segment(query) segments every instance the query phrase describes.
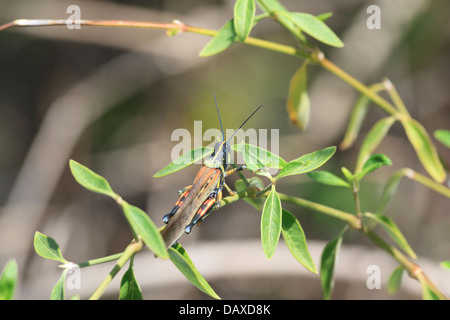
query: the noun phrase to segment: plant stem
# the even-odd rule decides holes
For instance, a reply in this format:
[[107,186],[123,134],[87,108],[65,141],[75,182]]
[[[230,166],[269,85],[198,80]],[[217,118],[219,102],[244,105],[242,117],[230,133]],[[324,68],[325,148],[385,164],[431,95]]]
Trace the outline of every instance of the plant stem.
[[233,195],[228,196],[222,199],[220,203],[220,208],[235,202],[241,199],[248,197],[248,193],[247,190],[243,190],[243,191],[238,192]]
[[104,257],[90,260],[85,262],[77,263],[72,263],[61,265],[60,267],[69,269],[74,268],[81,268],[99,264],[119,259],[123,254],[123,253],[124,252],[120,253]]
[[311,201],[296,197],[287,195],[280,193],[278,193],[281,201],[283,201],[302,206],[303,207],[317,211],[325,214],[343,221],[349,224],[349,226],[355,229],[361,229],[361,221],[359,218],[352,214],[336,209],[317,203]]
[[117,261],[116,264],[110,272],[101,283],[94,292],[88,300],[98,300],[101,296],[106,288],[110,283],[115,276],[121,269],[129,259],[133,257],[135,253],[139,252],[143,246],[143,240],[137,241],[132,241],[127,247],[121,256]]
[[449,198],[450,198],[450,189],[443,185],[438,183],[431,179],[418,173],[413,170],[409,168],[403,168],[393,173],[385,187],[376,212],[379,213],[383,213],[386,207],[393,196],[400,181],[404,177],[408,177],[408,178],[417,182]]
[[272,184],[273,183],[269,184],[262,190],[256,194],[256,197],[259,197],[265,194],[271,190]]
[[362,216],[360,204],[359,193],[359,186],[354,186],[352,191],[354,199],[355,205],[356,216],[359,218],[363,217]]
[[437,192],[442,194],[447,197],[450,198],[450,188],[448,188],[443,185],[438,183],[431,179],[425,176],[418,173],[411,169],[408,169],[409,174],[405,175],[409,178],[416,181],[433,190]]
[[383,84],[389,95],[394,104],[401,113],[405,116],[409,118],[410,118],[410,115],[404,103],[394,85],[387,78],[383,80]]
[[401,251],[387,243],[382,239],[371,229],[364,226],[360,231],[379,247],[384,250],[392,256],[407,270],[409,275],[413,278],[417,280],[422,284],[426,284],[440,299],[446,300],[446,297],[439,290],[434,284],[425,274],[420,266],[409,260],[407,256],[402,253]]
[[[294,47],[252,37],[249,37],[242,43],[293,56],[308,58],[317,63],[366,96],[385,111],[393,116],[398,113],[394,106],[380,96],[375,92],[325,58],[321,52],[317,52],[309,54],[300,51]],[[109,20],[80,20],[75,22],[80,25],[85,26],[122,27],[157,29],[161,30],[187,32],[213,37],[218,33],[218,31],[187,25],[178,21],[171,23],[160,23],[141,21]],[[61,19],[54,20],[44,19],[19,19],[0,26],[0,31],[15,27],[63,26],[70,25],[72,21]]]
[[320,53],[319,55],[313,55],[313,60],[327,70],[332,73],[351,86],[361,93],[365,95],[376,104],[380,107],[386,112],[391,115],[396,115],[398,112],[395,107],[379,95],[373,90],[368,87],[343,70],[324,57],[320,57]]
[[160,23],[141,21],[110,20],[86,20],[70,21],[63,19],[18,19],[4,25],[0,26],[0,31],[5,30],[9,28],[16,27],[33,27],[56,26],[63,26],[72,25],[74,21],[81,26],[92,26],[115,27],[142,28],[150,29],[175,30],[182,28],[183,24],[175,23]]

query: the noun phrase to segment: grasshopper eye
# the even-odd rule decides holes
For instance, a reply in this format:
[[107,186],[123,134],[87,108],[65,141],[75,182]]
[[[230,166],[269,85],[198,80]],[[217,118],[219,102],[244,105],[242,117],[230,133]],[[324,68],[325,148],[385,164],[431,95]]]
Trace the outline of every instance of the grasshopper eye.
[[222,147],[222,142],[219,142],[215,144],[214,149],[214,153],[217,154],[219,153]]

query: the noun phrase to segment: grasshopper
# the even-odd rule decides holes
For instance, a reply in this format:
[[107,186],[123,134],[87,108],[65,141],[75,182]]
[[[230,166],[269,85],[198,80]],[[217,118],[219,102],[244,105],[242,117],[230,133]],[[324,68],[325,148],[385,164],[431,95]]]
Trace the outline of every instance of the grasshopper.
[[214,151],[204,162],[201,168],[197,174],[192,185],[186,187],[179,191],[179,197],[170,213],[166,214],[163,218],[163,222],[167,224],[161,232],[167,248],[171,247],[177,242],[184,232],[189,234],[194,226],[202,222],[209,214],[214,209],[218,209],[222,198],[222,190],[224,186],[232,196],[234,193],[225,183],[225,178],[230,175],[239,171],[246,169],[244,165],[227,170],[231,161],[229,143],[233,137],[242,127],[262,106],[261,104],[241,125],[226,142],[216,98],[214,94],[215,103],[222,134],[222,141],[215,144]]

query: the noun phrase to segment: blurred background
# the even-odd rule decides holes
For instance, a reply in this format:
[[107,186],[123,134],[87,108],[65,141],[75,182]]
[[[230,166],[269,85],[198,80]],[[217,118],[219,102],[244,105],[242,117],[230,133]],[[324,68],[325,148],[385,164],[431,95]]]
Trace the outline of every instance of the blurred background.
[[[289,123],[285,106],[290,79],[303,60],[262,49],[238,44],[217,56],[202,58],[197,55],[210,38],[188,33],[168,38],[165,31],[91,27],[69,30],[65,27],[11,28],[0,34],[0,267],[10,258],[18,260],[20,276],[16,299],[47,299],[61,272],[56,262],[43,259],[34,252],[33,237],[36,230],[56,239],[66,260],[80,262],[123,251],[132,237],[123,214],[111,199],[85,190],[75,182],[69,171],[68,159],[75,159],[108,179],[113,189],[129,202],[145,210],[158,226],[175,203],[178,189],[191,184],[199,166],[195,165],[167,177],[154,179],[153,174],[169,163],[172,149],[178,142],[171,141],[171,132],[180,127],[193,132],[194,120],[202,120],[203,130],[219,127],[212,92],[216,93],[225,128],[236,128],[260,103],[265,105],[247,126],[256,129],[280,129],[280,155],[288,161],[310,152],[341,143],[352,106],[358,94],[338,79],[315,65],[309,69],[309,90],[312,107],[310,123],[306,131],[301,132]],[[381,30],[369,30],[366,26],[368,1],[314,1],[281,1],[288,9],[316,14],[332,11],[335,15],[326,22],[346,44],[340,49],[322,46],[325,56],[367,85],[387,77],[395,84],[413,117],[420,121],[431,135],[436,129],[450,129],[449,59],[450,45],[449,2],[418,0],[376,1],[381,10]],[[265,259],[260,242],[260,213],[244,202],[237,202],[211,214],[204,223],[181,241],[197,268],[223,299],[322,299],[319,277],[303,268],[290,254],[284,243],[280,243],[272,260]],[[82,19],[114,19],[170,22],[175,19],[199,27],[218,29],[232,17],[234,1],[191,0],[187,1],[48,1],[0,0],[0,25],[21,18],[45,19],[68,18],[67,7],[73,4],[80,6]],[[418,255],[418,262],[441,290],[450,297],[450,275],[439,267],[438,262],[450,259],[450,200],[414,182],[404,179],[387,213],[395,220]],[[334,299],[418,299],[422,296],[419,284],[405,276],[400,291],[394,295],[387,294],[386,281],[397,263],[355,232],[349,232],[345,239],[337,266]],[[135,259],[136,276],[146,299],[207,299],[169,262],[155,259],[150,251],[144,249]],[[374,210],[384,185],[393,172],[405,167],[424,172],[401,127],[395,124],[378,150],[393,159],[393,165],[371,174],[361,188],[362,210]],[[319,185],[305,176],[287,178],[278,185],[277,190],[352,212],[352,196],[348,191]],[[302,223],[315,264],[319,268],[321,250],[343,227],[341,222],[301,208],[285,205]],[[364,123],[357,144],[347,151],[339,151],[323,168],[339,175],[342,165],[353,170],[360,144],[365,134],[384,113],[374,106]],[[67,293],[87,298],[111,269],[113,263],[81,269],[81,288]],[[273,21],[263,20],[252,32],[252,36],[296,46],[292,37]],[[366,285],[370,265],[379,266],[381,273],[381,290],[369,290]],[[117,299],[122,271],[106,291],[104,298]],[[450,163],[450,151],[433,139],[445,163]],[[228,184],[233,186],[235,177],[230,177]]]

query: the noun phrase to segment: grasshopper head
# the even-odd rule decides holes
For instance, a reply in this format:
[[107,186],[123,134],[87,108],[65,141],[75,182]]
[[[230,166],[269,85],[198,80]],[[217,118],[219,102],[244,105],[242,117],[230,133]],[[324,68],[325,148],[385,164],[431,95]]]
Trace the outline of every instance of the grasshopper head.
[[228,144],[224,141],[215,144],[214,150],[210,157],[205,161],[205,165],[209,167],[218,168],[222,166],[225,169],[231,161],[230,150],[230,148]]

